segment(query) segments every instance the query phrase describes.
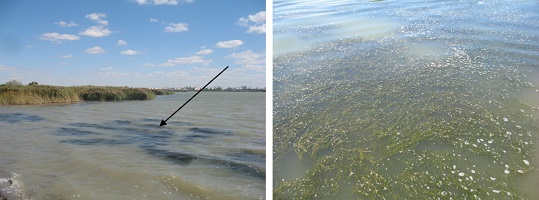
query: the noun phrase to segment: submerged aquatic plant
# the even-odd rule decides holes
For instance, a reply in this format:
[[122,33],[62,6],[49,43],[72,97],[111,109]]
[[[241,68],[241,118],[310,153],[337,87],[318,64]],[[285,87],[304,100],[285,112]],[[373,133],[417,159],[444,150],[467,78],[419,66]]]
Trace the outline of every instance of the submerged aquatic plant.
[[[317,197],[326,197],[374,199],[398,199],[403,196],[413,199],[453,198],[458,199],[483,197],[519,199],[529,197],[517,188],[514,182],[534,169],[538,125],[532,116],[533,108],[519,100],[516,96],[522,91],[538,89],[525,79],[526,67],[519,68],[506,63],[498,63],[481,58],[482,51],[473,52],[455,48],[448,57],[432,59],[402,54],[403,47],[381,43],[369,45],[350,45],[364,42],[351,39],[323,45],[319,48],[294,54],[278,56],[274,59],[274,168],[277,172],[282,168],[287,156],[294,153],[301,161],[312,160],[313,166],[295,180],[274,179],[274,198],[279,199],[309,199]],[[334,55],[330,59],[322,55]]]

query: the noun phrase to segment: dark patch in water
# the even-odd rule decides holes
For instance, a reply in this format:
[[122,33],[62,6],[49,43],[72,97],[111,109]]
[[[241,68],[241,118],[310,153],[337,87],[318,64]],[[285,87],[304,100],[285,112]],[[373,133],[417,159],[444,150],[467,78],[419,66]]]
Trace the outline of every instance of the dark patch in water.
[[184,142],[199,142],[196,140],[200,140],[204,139],[209,138],[209,135],[197,134],[193,134],[195,135],[188,135],[184,137],[184,138],[179,141]]
[[124,144],[128,144],[132,143],[132,141],[126,140],[121,141],[121,140],[108,139],[100,138],[94,138],[92,139],[79,139],[63,140],[59,142],[62,143],[67,143],[79,145],[95,145],[100,144],[113,145]]
[[237,162],[230,160],[212,159],[214,160],[208,160],[210,163],[215,164],[220,166],[224,166],[231,169],[231,170],[244,174],[258,178],[265,179],[265,171],[261,169],[260,169],[256,166],[246,163],[241,162]]
[[60,142],[82,145],[105,144],[128,144],[135,143],[147,145],[166,146],[170,138],[174,136],[175,132],[168,130],[162,130],[158,128],[148,128],[143,125],[137,124],[133,124],[129,121],[125,120],[115,120],[103,124],[85,123],[74,123],[68,124],[69,127],[60,128],[59,131],[55,135],[63,136],[68,135],[73,135],[80,136],[93,134],[100,135],[94,131],[105,133],[115,138],[110,140],[104,139],[74,140],[65,140]]
[[62,127],[63,128],[59,128],[57,132],[53,133],[54,135],[61,136],[75,136],[92,135],[99,135],[99,133],[92,132],[90,131],[82,130],[74,128],[70,128]]
[[87,127],[100,129],[107,130],[111,130],[118,129],[113,127],[108,126],[104,126],[99,124],[83,123],[71,123],[67,125],[70,125],[68,126],[81,127]]
[[145,150],[150,154],[153,155],[165,158],[167,160],[178,164],[185,165],[190,164],[193,160],[197,159],[197,157],[193,155],[189,154],[164,150],[152,148],[151,146],[146,146]]
[[[151,155],[157,156],[174,163],[184,165],[190,164],[193,160],[197,159],[213,165],[217,165],[219,167],[225,167],[237,172],[258,178],[265,179],[265,171],[257,166],[256,165],[248,164],[248,162],[239,161],[240,159],[232,160],[234,159],[226,159],[218,158],[210,156],[196,155],[196,156],[192,154],[173,151],[157,149],[155,145],[141,145],[140,147],[144,149]],[[243,160],[248,160],[251,162],[253,161],[248,158]],[[254,158],[257,159],[266,159],[264,158]]]
[[45,120],[45,118],[38,116],[25,114],[23,113],[0,113],[0,122],[14,123],[18,123],[23,121],[32,122],[40,121]]
[[256,152],[255,150],[245,149],[244,149],[240,152],[234,153],[230,155],[231,158],[236,161],[245,162],[250,162],[261,163],[261,164],[265,163],[266,158],[265,152]]
[[115,120],[113,121],[115,124],[122,125],[131,124],[131,122],[126,120]]
[[232,131],[214,129],[206,128],[201,128],[195,127],[189,129],[193,134],[188,135],[184,137],[184,138],[179,141],[184,142],[198,142],[198,140],[206,139],[212,137],[220,135],[231,135]]
[[[193,124],[189,122],[177,121],[167,121],[167,125],[170,126],[193,126]],[[152,122],[152,125],[159,125],[161,119],[151,119],[147,118],[142,120],[144,122]]]
[[137,130],[138,131],[132,132],[130,132],[136,134],[132,136],[128,136],[126,137],[131,137],[136,140],[136,141],[146,145],[154,145],[163,146],[167,145],[168,139],[172,137],[175,133],[167,131],[162,131],[154,132]]
[[170,126],[193,126],[193,124],[188,122],[176,121],[167,121],[167,124]]
[[245,141],[251,142],[258,145],[265,146],[266,144],[266,142],[264,138],[259,138],[261,139],[255,139],[247,140]]
[[195,128],[190,128],[189,130],[196,133],[211,134],[217,134],[230,135],[231,133],[231,131],[224,130],[220,130],[207,128],[203,128],[193,127]]
[[[258,178],[265,179],[265,172],[263,166],[265,162],[265,154],[252,150],[245,149],[225,156],[221,158],[213,156],[197,155],[176,150],[169,150],[159,149],[158,147],[167,145],[172,137],[177,133],[173,130],[157,128],[153,124],[149,125],[134,124],[129,121],[123,120],[116,120],[103,124],[81,123],[74,123],[68,124],[69,127],[60,128],[55,135],[67,136],[72,135],[79,136],[99,134],[91,131],[96,129],[109,131],[115,139],[96,138],[88,139],[73,139],[59,141],[62,143],[67,143],[79,145],[108,145],[131,144],[136,143],[149,154],[180,165],[187,165],[191,163],[196,159],[220,167],[228,168],[237,172]],[[232,135],[231,131],[225,130],[206,128],[193,127],[188,129],[189,131],[188,135],[184,136],[181,141],[188,142],[195,142],[214,137],[225,135]],[[170,125],[182,126],[180,125],[191,126],[191,123],[183,122],[172,122]],[[151,119],[143,119],[143,121],[148,121],[157,122],[157,120]],[[264,144],[266,143],[260,140],[260,143]]]
[[83,127],[94,127],[98,126],[98,124],[82,123],[72,123],[68,124],[68,126]]

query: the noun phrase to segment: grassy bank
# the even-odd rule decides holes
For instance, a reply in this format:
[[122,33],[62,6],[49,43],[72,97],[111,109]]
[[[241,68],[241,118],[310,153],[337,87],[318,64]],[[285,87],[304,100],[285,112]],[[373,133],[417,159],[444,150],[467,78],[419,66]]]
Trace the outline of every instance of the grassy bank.
[[105,86],[73,86],[69,87],[38,85],[32,85],[30,86],[0,86],[0,105],[12,105],[35,104],[58,103],[71,103],[85,101],[111,101],[134,100],[149,100],[155,98],[156,95],[171,94],[170,92],[140,88],[119,87]]

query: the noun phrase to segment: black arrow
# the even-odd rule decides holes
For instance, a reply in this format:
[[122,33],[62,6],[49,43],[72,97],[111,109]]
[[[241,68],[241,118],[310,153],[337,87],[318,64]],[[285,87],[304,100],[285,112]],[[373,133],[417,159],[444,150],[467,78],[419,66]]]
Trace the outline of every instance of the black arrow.
[[167,121],[175,114],[194,98],[197,95],[202,91],[214,80],[225,71],[228,67],[227,65],[219,74],[218,74],[201,89],[186,102],[170,116],[165,120],[162,120],[160,124],[160,126],[167,125],[166,122]]

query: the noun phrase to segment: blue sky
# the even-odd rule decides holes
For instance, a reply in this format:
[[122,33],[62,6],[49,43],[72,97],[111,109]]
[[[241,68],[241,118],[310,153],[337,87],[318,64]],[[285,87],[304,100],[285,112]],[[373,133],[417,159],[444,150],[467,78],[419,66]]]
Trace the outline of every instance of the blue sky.
[[202,86],[226,66],[231,67],[210,85],[215,86],[235,86],[265,87],[265,0],[236,0],[232,1],[210,0],[63,0],[42,1],[12,0],[0,2],[0,84],[15,79],[25,84],[36,80],[39,84],[58,85],[104,85],[142,87],[169,87]]

